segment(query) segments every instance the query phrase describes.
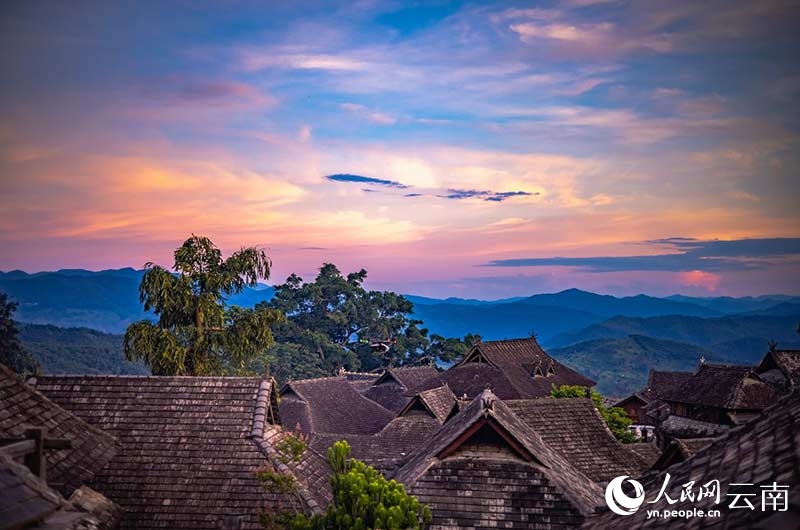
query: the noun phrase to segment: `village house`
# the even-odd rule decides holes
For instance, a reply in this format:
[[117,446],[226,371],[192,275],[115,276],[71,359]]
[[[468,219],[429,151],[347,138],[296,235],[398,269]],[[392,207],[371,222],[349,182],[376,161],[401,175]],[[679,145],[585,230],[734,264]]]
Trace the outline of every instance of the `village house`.
[[[687,459],[664,470],[656,470],[637,478],[643,488],[647,503],[630,515],[620,516],[604,507],[602,512],[587,519],[581,528],[585,530],[640,530],[662,528],[685,530],[701,528],[762,530],[793,529],[800,527],[800,425],[800,392],[794,391],[763,411],[760,416],[749,423],[735,428],[696,451]],[[705,514],[710,510],[720,510],[721,517],[648,517],[648,510],[694,510],[702,510]],[[718,494],[700,498],[696,496],[700,488],[712,481],[718,481]],[[786,503],[784,509],[782,497],[778,497],[778,505],[764,504],[770,498],[762,492],[771,489],[784,492]],[[745,509],[730,508],[737,495],[746,496],[753,509],[742,503]],[[681,495],[688,485],[694,494],[691,500]],[[665,496],[659,496],[659,492],[666,482]]]
[[[674,437],[661,454],[653,444],[622,444],[614,438],[589,397],[554,399],[542,385],[577,384],[588,387],[594,383],[550,359],[532,339],[483,343],[472,349],[466,362],[440,373],[431,368],[394,368],[382,374],[341,373],[337,376],[287,382],[278,393],[273,380],[254,377],[41,376],[24,383],[4,368],[1,398],[11,404],[0,418],[4,438],[18,437],[37,421],[52,437],[69,438],[74,449],[46,452],[49,485],[40,480],[41,499],[56,498],[55,508],[42,502],[49,514],[67,511],[106,521],[95,528],[260,529],[259,516],[287,512],[321,513],[332,501],[330,469],[323,455],[335,441],[348,440],[354,457],[372,465],[390,479],[397,480],[433,510],[432,530],[462,530],[484,527],[527,528],[603,528],[613,522],[602,511],[605,485],[617,476],[639,477],[649,488],[660,469],[678,473],[685,466],[715,466],[704,455],[724,449],[721,458],[730,459],[729,452],[772,436],[774,444],[763,451],[774,456],[769,473],[790,482],[798,478],[787,472],[787,455],[796,449],[798,416],[797,391],[764,414],[776,421],[738,428],[672,414],[663,422],[707,423],[717,428],[712,437]],[[751,371],[705,364],[692,373],[651,372],[645,395],[650,405],[663,400],[671,408],[694,401],[725,410],[743,423],[763,380]],[[708,381],[715,373],[728,377],[728,390],[685,392],[689,381]],[[281,492],[267,488],[257,476],[264,472],[291,477],[294,487]],[[20,479],[19,463],[10,466],[0,457],[0,478],[23,489],[31,477]],[[282,447],[296,433],[306,442],[299,458],[286,459]],[[471,396],[480,373],[491,374],[483,389]],[[748,466],[754,457],[740,454]],[[521,368],[533,382],[523,381]],[[450,382],[461,384],[456,392]]]
[[456,395],[472,398],[480,394],[488,386],[501,399],[527,399],[550,396],[553,386],[572,385],[589,388],[594,386],[595,382],[553,359],[539,345],[535,338],[505,340],[480,342],[471,349],[459,363],[438,375],[436,379],[437,384],[447,383]]
[[670,371],[663,371],[651,369],[649,373],[646,387],[613,404],[613,406],[622,408],[634,425],[654,425],[658,415],[656,410],[666,405],[666,398],[670,397],[675,391],[681,387],[692,374],[692,372]]
[[654,464],[661,468],[685,459],[710,440],[727,432],[733,427],[746,423],[759,415],[761,411],[793,388],[792,377],[797,377],[796,364],[800,355],[789,351],[770,351],[758,367],[709,363],[702,359],[694,372],[650,371],[647,387],[614,404],[625,410],[636,426],[642,425],[655,427],[656,440],[663,453]]
[[775,349],[767,352],[764,358],[758,366],[755,371],[763,380],[785,392],[789,392],[800,387],[800,350],[783,350]]
[[[306,512],[320,511],[331,498],[316,481],[321,474],[327,484],[327,462],[313,451],[304,452],[302,461],[289,466],[277,459],[273,443],[280,440],[279,421],[273,381],[254,377],[68,376],[41,376],[29,381],[34,388],[109,439],[113,439],[117,450],[85,480],[93,488],[121,506],[123,513],[119,529],[260,529],[259,514],[288,510]],[[256,476],[262,470],[294,474],[298,487],[292,492],[270,492]]]

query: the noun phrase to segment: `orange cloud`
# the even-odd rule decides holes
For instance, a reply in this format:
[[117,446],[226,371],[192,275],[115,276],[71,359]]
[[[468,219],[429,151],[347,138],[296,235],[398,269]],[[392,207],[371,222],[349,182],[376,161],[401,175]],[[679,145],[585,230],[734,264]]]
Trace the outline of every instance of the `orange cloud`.
[[718,289],[721,279],[719,275],[708,272],[697,270],[682,272],[678,274],[679,283],[685,286],[698,287],[710,292],[714,292]]

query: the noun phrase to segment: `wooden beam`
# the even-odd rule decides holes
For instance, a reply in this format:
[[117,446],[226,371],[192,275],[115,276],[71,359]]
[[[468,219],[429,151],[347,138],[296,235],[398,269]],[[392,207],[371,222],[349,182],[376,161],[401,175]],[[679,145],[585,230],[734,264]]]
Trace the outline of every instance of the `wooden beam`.
[[45,431],[41,428],[33,428],[25,430],[25,437],[32,440],[35,444],[34,450],[25,456],[25,463],[34,475],[38,476],[42,480],[46,482],[46,461],[44,457],[44,445]]
[[36,450],[36,444],[34,440],[19,439],[16,441],[0,446],[0,452],[7,454],[11,459],[17,460]]

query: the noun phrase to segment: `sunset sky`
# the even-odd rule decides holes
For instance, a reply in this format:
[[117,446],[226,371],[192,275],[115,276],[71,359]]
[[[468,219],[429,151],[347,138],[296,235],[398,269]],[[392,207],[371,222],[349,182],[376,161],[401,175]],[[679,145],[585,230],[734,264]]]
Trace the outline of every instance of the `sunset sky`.
[[332,261],[345,271],[367,268],[370,287],[424,295],[497,298],[577,287],[611,294],[700,295],[800,294],[800,39],[798,2],[696,2],[577,0],[539,4],[371,1],[329,2],[186,2],[2,2],[0,21],[0,270],[141,267],[147,260],[171,265],[171,253],[189,234],[207,235],[227,253],[243,245],[263,245],[274,262],[272,284],[295,272],[309,280],[322,262]]

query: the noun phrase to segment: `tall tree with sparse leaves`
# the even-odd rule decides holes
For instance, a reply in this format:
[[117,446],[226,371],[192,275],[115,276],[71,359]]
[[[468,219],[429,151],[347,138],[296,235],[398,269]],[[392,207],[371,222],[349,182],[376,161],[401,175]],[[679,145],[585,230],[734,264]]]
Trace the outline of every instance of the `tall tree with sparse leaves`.
[[192,235],[174,253],[175,260],[172,271],[148,262],[139,289],[140,300],[147,311],[152,310],[159,319],[155,322],[144,320],[130,325],[125,333],[124,348],[127,359],[133,361],[143,361],[154,375],[206,375],[247,373],[253,364],[257,364],[265,358],[266,351],[274,342],[270,327],[283,318],[278,310],[262,306],[254,310],[226,306],[226,296],[241,292],[244,288],[256,286],[259,279],[269,279],[271,263],[265,252],[254,247],[243,248],[224,260],[220,251],[208,238]]

